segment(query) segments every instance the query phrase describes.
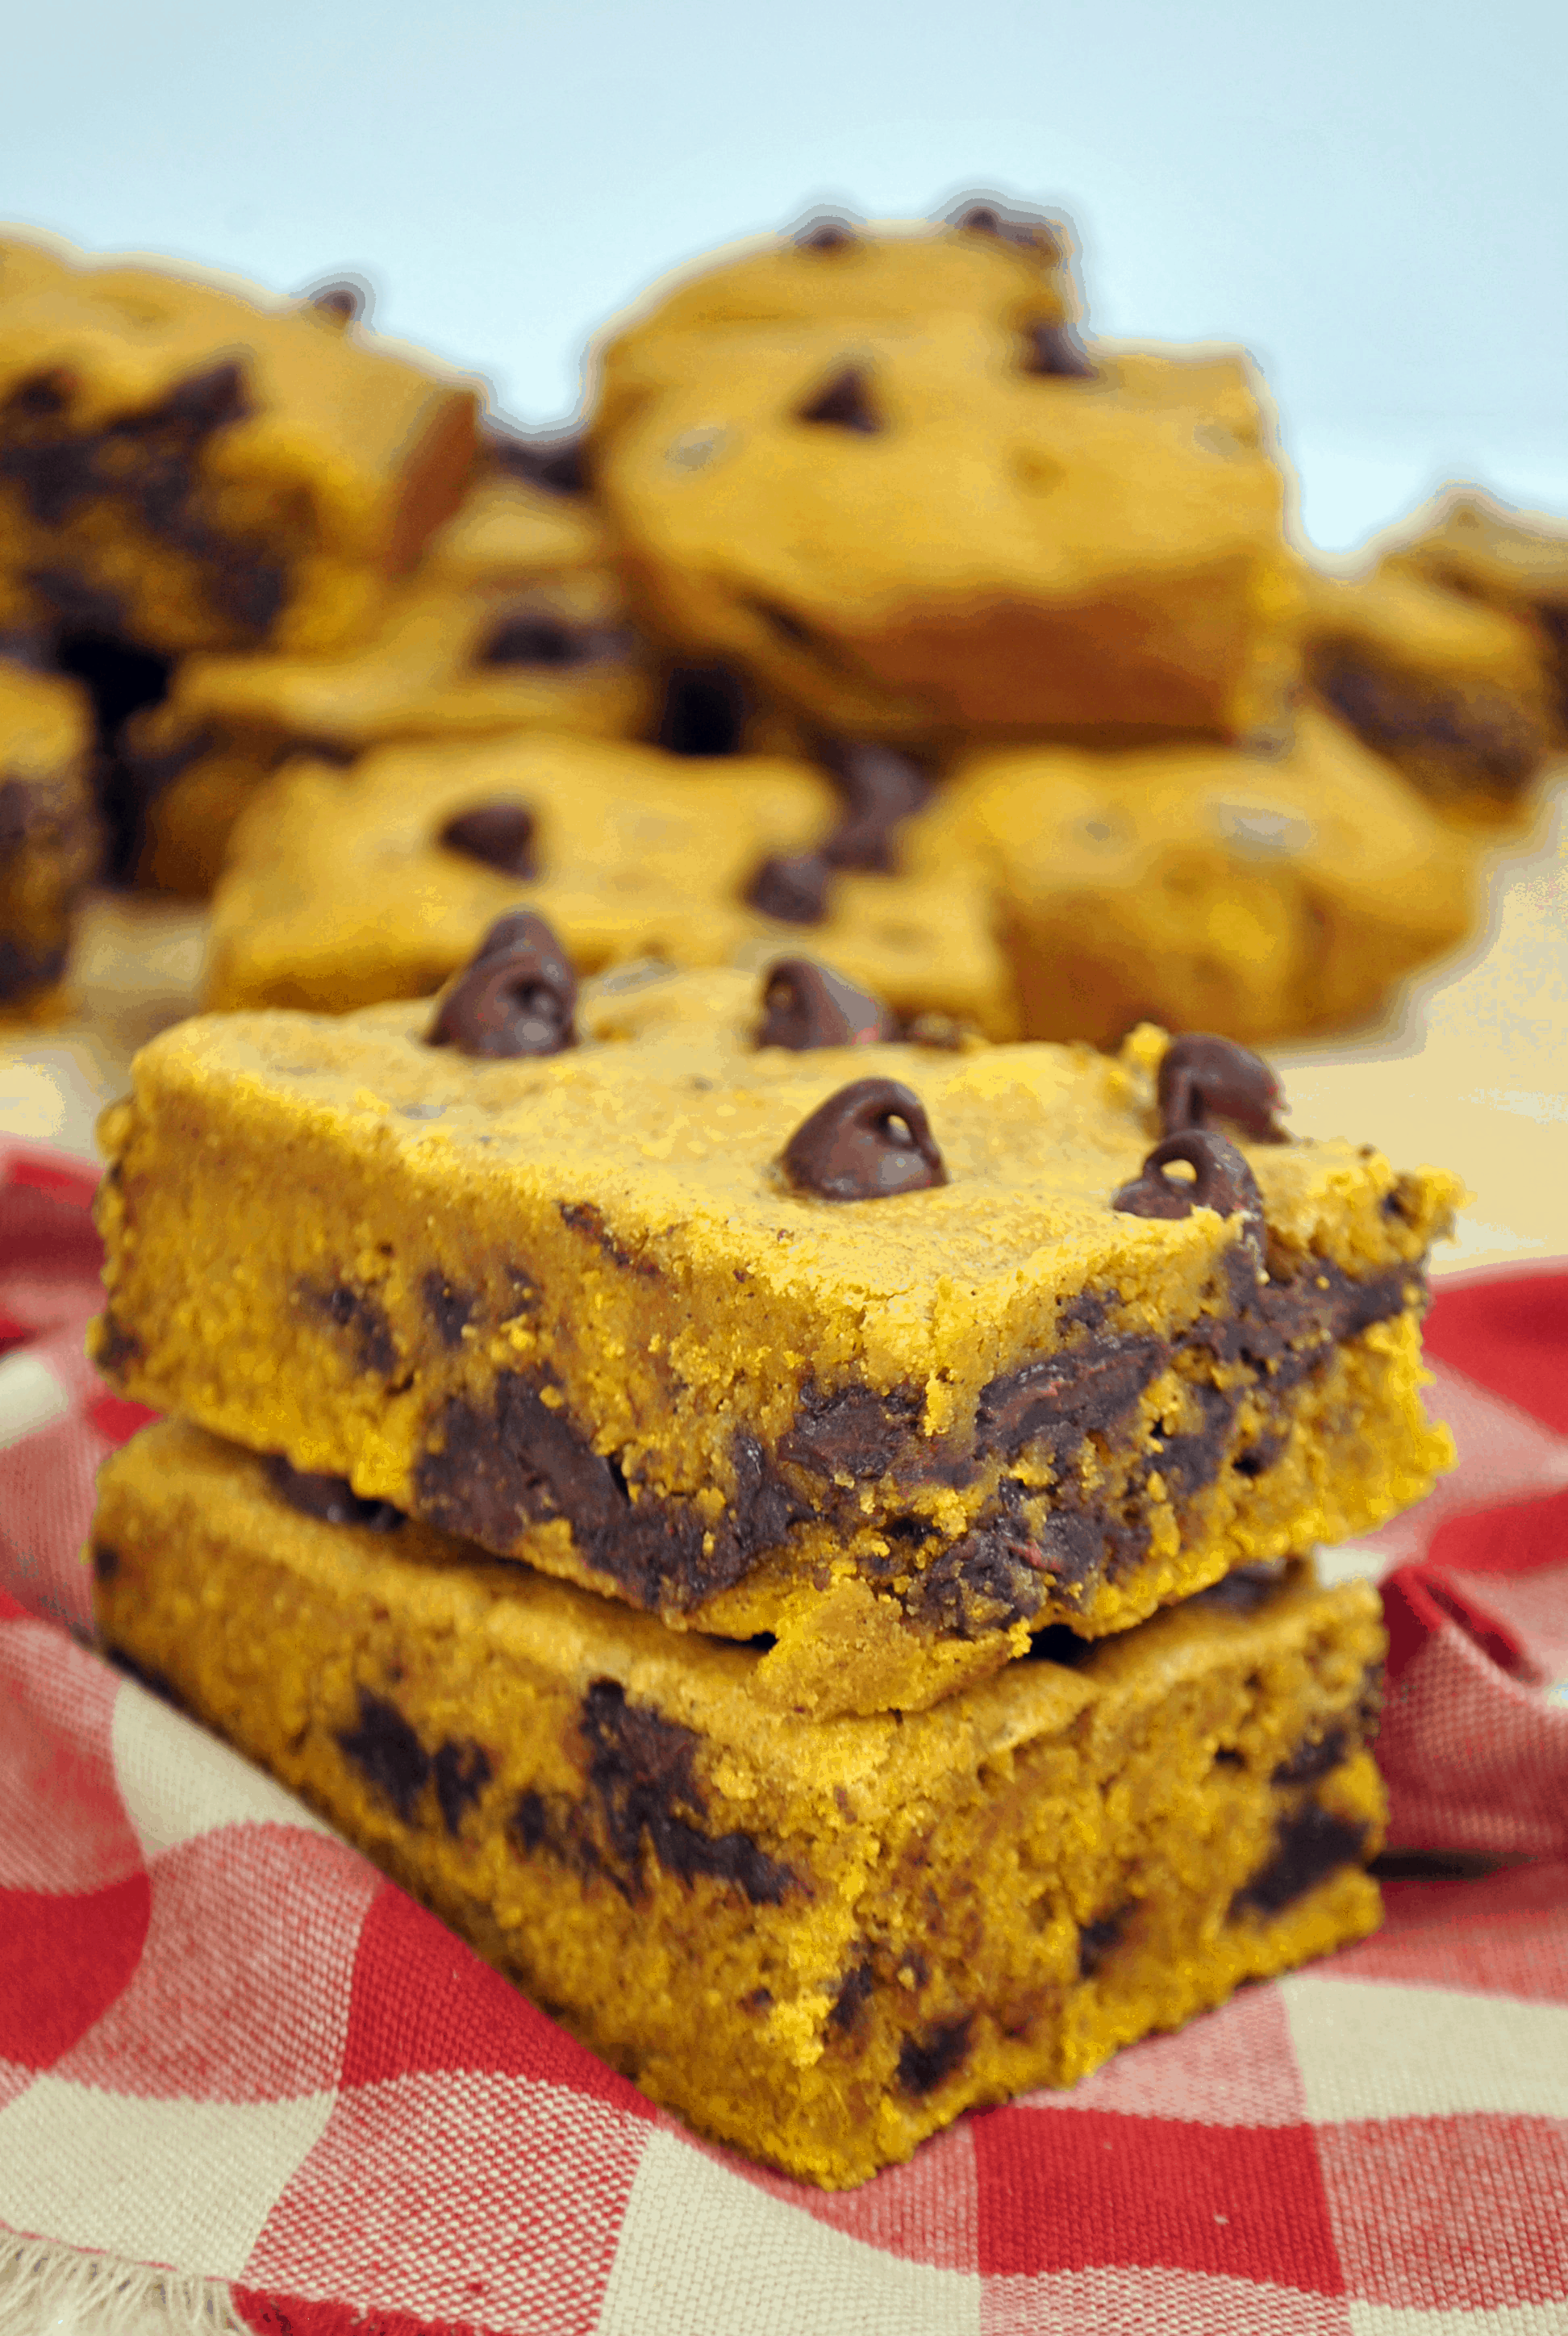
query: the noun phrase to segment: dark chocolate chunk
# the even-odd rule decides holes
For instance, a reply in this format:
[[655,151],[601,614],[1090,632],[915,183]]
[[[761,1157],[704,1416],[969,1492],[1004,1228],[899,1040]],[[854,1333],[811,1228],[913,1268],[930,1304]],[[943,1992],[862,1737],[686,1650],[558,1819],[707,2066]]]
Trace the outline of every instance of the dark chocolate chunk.
[[979,1452],[1013,1458],[1030,1446],[1061,1459],[1076,1450],[1088,1434],[1105,1432],[1135,1405],[1143,1391],[1170,1362],[1168,1343],[1154,1335],[1136,1335],[1087,1342],[993,1379],[982,1390],[977,1406],[976,1443]]
[[667,752],[702,759],[740,753],[750,704],[745,681],[729,667],[715,665],[705,667],[676,667],[668,675],[655,742]]
[[404,1824],[413,1824],[421,1796],[430,1777],[432,1763],[413,1727],[393,1703],[361,1686],[358,1691],[360,1716],[358,1728],[338,1732],[339,1747],[361,1770],[374,1788],[390,1803]]
[[561,669],[623,659],[630,649],[631,637],[624,627],[579,621],[547,606],[521,602],[504,613],[493,625],[474,654],[474,663],[488,667],[533,667]]
[[453,1285],[439,1270],[433,1268],[424,1274],[421,1286],[421,1292],[426,1310],[434,1325],[443,1345],[452,1349],[461,1348],[463,1331],[472,1314],[476,1301],[471,1293]]
[[1134,1907],[1129,1902],[1108,1914],[1080,1926],[1078,1937],[1078,1971],[1081,1979],[1088,1979],[1097,1971],[1105,1957],[1120,1940]]
[[542,919],[528,911],[515,911],[498,920],[485,936],[474,958],[444,994],[425,1038],[430,1046],[452,1045],[466,1055],[489,1060],[550,1056],[575,1045],[576,977],[560,941]]
[[582,433],[526,433],[492,420],[484,428],[484,437],[494,460],[504,471],[531,485],[566,495],[586,492],[589,485],[587,440]]
[[946,1548],[918,1575],[906,1602],[912,1619],[926,1629],[966,1642],[1032,1618],[1045,1601],[1049,1584],[1038,1546],[1010,1520],[979,1524],[960,1540]]
[[715,1837],[699,1829],[707,1807],[693,1770],[699,1739],[695,1732],[628,1700],[621,1682],[601,1678],[591,1684],[582,1701],[580,1728],[589,1753],[588,1781],[600,1806],[606,1828],[630,1896],[639,1894],[642,1844],[645,1841],[660,1864],[689,1883],[699,1874],[735,1886],[753,1903],[778,1904],[799,1882],[790,1866],[767,1855],[748,1834],[736,1830]]
[[743,895],[748,905],[780,921],[808,926],[825,920],[831,870],[825,859],[818,853],[772,856],[763,861]]
[[795,1051],[873,1043],[892,1036],[890,1018],[878,1001],[835,971],[802,957],[776,959],[765,973],[763,994],[764,1013],[754,1040],[757,1047],[778,1046]]
[[332,1525],[357,1527],[382,1533],[393,1533],[404,1523],[404,1514],[389,1502],[358,1497],[347,1481],[330,1475],[297,1471],[282,1455],[273,1455],[265,1461],[266,1472],[273,1491],[297,1511]]
[[1231,1120],[1259,1142],[1283,1143],[1289,1138],[1274,1116],[1284,1105],[1283,1091],[1272,1070],[1258,1055],[1229,1039],[1208,1034],[1188,1034],[1172,1039],[1162,1059],[1157,1078],[1157,1097],[1164,1135],[1211,1127],[1217,1117]]
[[549,1814],[545,1800],[540,1793],[531,1789],[520,1794],[515,1803],[508,1828],[516,1844],[526,1853],[535,1851],[545,1843],[549,1831]]
[[933,2028],[923,2037],[908,2036],[901,2049],[897,2065],[897,2078],[901,2088],[916,2098],[927,2095],[959,2067],[968,2054],[973,2014]]
[[828,1098],[800,1124],[785,1147],[779,1163],[793,1188],[837,1202],[890,1197],[946,1184],[947,1172],[920,1101],[906,1085],[888,1078],[866,1078],[849,1083]]
[[1029,375],[1067,378],[1092,378],[1096,371],[1075,328],[1065,320],[1038,320],[1025,329],[1026,353],[1023,369]]
[[802,1390],[793,1425],[778,1443],[779,1455],[829,1479],[844,1474],[858,1481],[875,1480],[893,1468],[919,1428],[924,1400],[919,1390],[903,1389],[883,1396],[863,1387],[852,1387],[824,1395],[810,1381]]
[[1278,1787],[1314,1782],[1334,1771],[1348,1757],[1351,1747],[1347,1729],[1341,1725],[1327,1728],[1320,1736],[1305,1737],[1289,1757],[1274,1767],[1271,1782]]
[[397,1369],[399,1353],[390,1322],[379,1301],[368,1293],[341,1283],[325,1291],[300,1285],[299,1296],[323,1312],[335,1327],[354,1332],[357,1360],[363,1370],[390,1379]]
[[493,1772],[490,1753],[473,1739],[450,1739],[440,1745],[432,1765],[437,1800],[447,1832],[454,1836],[459,1833],[463,1815],[490,1781]]
[[538,877],[539,864],[535,845],[536,819],[531,807],[521,801],[496,798],[453,816],[440,832],[440,844],[524,881]]
[[828,425],[863,434],[879,434],[885,427],[871,398],[869,377],[862,367],[848,365],[840,370],[806,404],[797,409],[796,418],[803,423]]
[[817,756],[833,774],[844,799],[844,816],[822,849],[823,857],[835,866],[892,873],[897,865],[893,837],[899,824],[920,808],[930,792],[930,784],[920,765],[895,749],[872,742],[825,740],[818,743]]
[[846,2037],[854,2034],[859,2027],[862,2011],[873,1990],[874,1980],[872,1966],[869,1961],[862,1961],[851,1966],[841,1983],[833,2005],[827,2015],[827,2024]]
[[1361,1861],[1368,1831],[1364,1824],[1348,1821],[1310,1800],[1277,1825],[1271,1854],[1232,1900],[1231,1916],[1250,1911],[1269,1918],[1278,1913],[1344,1866]]
[[[1223,1217],[1242,1213],[1246,1234],[1253,1243],[1261,1242],[1263,1222],[1261,1197],[1252,1171],[1242,1154],[1222,1136],[1205,1129],[1191,1129],[1161,1141],[1146,1156],[1140,1175],[1115,1192],[1111,1204],[1115,1211],[1145,1218],[1184,1219],[1198,1206],[1212,1208]],[[1173,1163],[1184,1163],[1195,1171],[1192,1183],[1169,1179],[1163,1171]]]

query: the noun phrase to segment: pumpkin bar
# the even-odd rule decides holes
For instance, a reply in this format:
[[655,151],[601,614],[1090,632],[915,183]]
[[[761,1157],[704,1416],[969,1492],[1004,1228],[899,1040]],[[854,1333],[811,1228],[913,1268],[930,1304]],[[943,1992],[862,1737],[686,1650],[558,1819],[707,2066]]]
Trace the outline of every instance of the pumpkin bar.
[[33,1012],[51,1006],[68,951],[72,912],[79,894],[97,871],[102,839],[92,789],[93,720],[85,696],[71,682],[43,668],[43,648],[23,635],[0,635],[0,1008]]
[[99,1627],[108,1650],[274,1772],[593,2049],[711,2137],[827,2188],[856,2185],[973,2106],[1077,2078],[1122,2046],[1376,1927],[1379,1893],[1362,1864],[1382,1841],[1383,1791],[1367,1744],[1378,1710],[1384,1636],[1371,1585],[1316,1588],[1308,1563],[1252,1571],[1092,1649],[1056,1632],[1003,1673],[920,1715],[803,1723],[770,1711],[753,1693],[758,1654],[685,1634],[536,1575],[174,1422],[146,1428],[105,1465],[92,1539]]
[[511,907],[544,914],[582,972],[651,954],[682,965],[756,962],[804,945],[907,1016],[935,1012],[1003,1038],[1016,1033],[1012,974],[992,929],[978,871],[956,853],[920,876],[902,872],[892,828],[858,823],[859,845],[844,846],[853,812],[833,775],[803,760],[740,754],[693,760],[646,745],[537,730],[483,742],[424,742],[368,754],[349,771],[302,761],[281,772],[240,820],[215,902],[207,1003],[227,1008],[279,1005],[329,1011],[433,993],[467,961],[491,923]]
[[[161,1036],[136,1058],[132,1096],[103,1117],[107,1307],[93,1341],[99,1366],[123,1392],[548,1571],[693,1628],[772,1639],[756,1690],[804,1710],[917,1708],[1027,1649],[1031,1633],[1058,1620],[1090,1636],[1120,1630],[1242,1563],[1363,1531],[1423,1494],[1451,1449],[1419,1403],[1422,1260],[1460,1191],[1437,1170],[1400,1174],[1368,1144],[1271,1142],[1270,1074],[1226,1042],[1137,1033],[1119,1059],[1049,1045],[946,1048],[886,1040],[854,1014],[775,1016],[755,991],[696,1027],[672,1017],[573,1046],[565,957],[509,954],[504,924],[437,1007],[384,1006],[336,1020],[286,1012],[199,1017]],[[1202,1118],[1235,1111],[1255,1132],[1238,1147]],[[496,1059],[521,1029],[531,1053]]]
[[55,616],[160,653],[262,643],[313,650],[351,636],[459,501],[476,451],[476,388],[323,310],[230,280],[118,260],[97,262],[61,242],[0,232],[0,521],[7,560],[44,618]]

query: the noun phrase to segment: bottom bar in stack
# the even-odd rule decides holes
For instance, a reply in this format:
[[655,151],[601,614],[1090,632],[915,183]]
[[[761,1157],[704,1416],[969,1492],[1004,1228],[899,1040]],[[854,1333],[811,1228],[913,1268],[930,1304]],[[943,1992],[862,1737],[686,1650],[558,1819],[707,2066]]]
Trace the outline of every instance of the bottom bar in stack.
[[972,2106],[1076,2079],[1121,2046],[1375,1927],[1379,1896],[1363,1864],[1381,1844],[1382,1789],[1370,1753],[1384,1645],[1378,1596],[1363,1582],[1322,1590],[1305,1561],[1243,1572],[1119,1636],[1087,1643],[1053,1628],[1003,1671],[923,1712],[804,1723],[767,1711],[749,1692],[755,1650],[697,1638],[452,1540],[348,1491],[170,1421],[147,1428],[105,1466],[93,1538],[99,1621],[106,1647],[302,1795],[587,2043],[705,2133],[825,2187],[857,2184]]

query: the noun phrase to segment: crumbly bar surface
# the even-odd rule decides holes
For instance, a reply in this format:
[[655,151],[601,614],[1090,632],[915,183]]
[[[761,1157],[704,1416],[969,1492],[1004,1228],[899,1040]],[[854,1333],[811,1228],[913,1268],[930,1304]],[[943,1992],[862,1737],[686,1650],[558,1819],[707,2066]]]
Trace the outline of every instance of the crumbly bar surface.
[[1391,762],[1444,815],[1485,827],[1511,824],[1529,812],[1532,782],[1547,754],[1552,727],[1543,645],[1534,628],[1506,612],[1384,563],[1376,572],[1350,580],[1320,574],[1310,579],[1305,667],[1310,686],[1366,745]]
[[475,454],[475,388],[303,303],[277,300],[247,285],[123,262],[96,263],[62,243],[0,235],[0,504],[10,566],[45,615],[97,610],[93,629],[125,636],[159,653],[267,642],[314,649],[347,637],[371,618],[388,580],[412,564],[427,537],[455,510]]
[[102,839],[90,784],[93,725],[85,696],[71,681],[28,667],[7,657],[0,638],[0,1009],[36,1011],[49,1003],[66,961],[73,902],[96,871]]
[[1251,427],[1234,425],[1244,391],[1240,367],[1124,363],[1051,372],[1018,334],[949,313],[911,324],[732,328],[704,365],[673,367],[667,385],[600,435],[594,472],[641,616],[656,635],[739,662],[784,698],[838,725],[885,736],[1108,725],[1129,732],[1245,733],[1274,690],[1296,588],[1281,534],[1284,483],[1255,405]]
[[922,1715],[805,1725],[768,1713],[751,1692],[755,1654],[692,1638],[405,1524],[382,1532],[306,1517],[279,1500],[262,1462],[178,1424],[139,1436],[105,1466],[93,1538],[100,1629],[108,1649],[276,1773],[583,2039],[705,2133],[829,2188],[855,2185],[972,2106],[1077,2078],[1123,2045],[1377,1926],[1378,1892],[1361,1864],[1381,1844],[1382,1789],[1367,1746],[1378,1707],[1383,1639],[1377,1593],[1361,1582],[1325,1592],[1299,1563],[1278,1583],[1244,1577],[1077,1657],[1026,1662]]
[[[1093,1636],[1118,1630],[1238,1564],[1362,1531],[1423,1494],[1451,1449],[1420,1406],[1421,1260],[1459,1192],[1439,1171],[1399,1174],[1373,1147],[1341,1142],[1247,1145],[1266,1226],[1205,1207],[1154,1221],[1112,1209],[1159,1130],[1153,1094],[1163,1035],[1141,1032],[1120,1060],[1054,1046],[755,1048],[755,996],[735,1037],[672,1026],[530,1061],[482,1062],[424,1044],[430,1007],[376,1007],[340,1021],[282,1013],[198,1018],[163,1035],[136,1058],[134,1095],[103,1118],[107,1310],[94,1336],[98,1364],[124,1392],[531,1562],[697,1629],[776,1637],[756,1680],[780,1705],[821,1710],[920,1706],[1026,1650],[1032,1631],[1059,1619]],[[851,1081],[894,1077],[924,1109],[949,1181],[891,1198],[833,1202],[791,1187],[777,1164],[796,1130]]]
[[1349,1026],[1378,1010],[1396,979],[1459,941],[1473,927],[1480,875],[1475,851],[1401,775],[1324,714],[1302,706],[1285,752],[1245,752],[1197,742],[1117,754],[1039,745],[970,754],[910,841],[916,864],[934,868],[954,852],[979,858],[996,884],[1016,973],[1022,1027],[1030,1036],[1110,1044],[1146,1015],[1178,1029],[1213,1029],[1251,1044]]
[[[281,773],[239,823],[215,902],[208,1003],[220,1008],[284,1005],[329,1012],[433,992],[469,959],[492,920],[509,909],[529,907],[545,915],[583,971],[651,954],[680,966],[762,961],[805,944],[907,1016],[939,1013],[1001,1038],[1014,1034],[1013,983],[977,871],[954,855],[920,875],[823,867],[821,913],[806,924],[766,914],[748,898],[767,864],[808,860],[844,816],[840,793],[823,769],[783,758],[739,755],[689,759],[631,742],[610,743],[541,731],[480,744],[424,744],[369,754],[349,772],[302,762]],[[452,820],[498,804],[531,815],[525,877],[442,842]]]

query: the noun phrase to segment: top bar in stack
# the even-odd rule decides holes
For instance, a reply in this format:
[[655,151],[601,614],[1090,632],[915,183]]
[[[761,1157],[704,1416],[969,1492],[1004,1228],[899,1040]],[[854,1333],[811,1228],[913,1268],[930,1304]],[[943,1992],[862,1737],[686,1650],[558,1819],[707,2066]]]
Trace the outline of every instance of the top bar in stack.
[[1249,1562],[1363,1531],[1424,1493],[1449,1449],[1419,1405],[1422,1259],[1460,1192],[1439,1171],[1400,1174],[1369,1144],[1279,1141],[1266,1066],[1227,1042],[1136,1033],[1118,1059],[1044,1044],[951,1049],[881,1042],[877,1006],[798,964],[759,1003],[755,976],[688,974],[650,983],[644,1010],[612,988],[573,1044],[570,969],[537,919],[505,920],[440,1004],[378,1007],[338,1020],[278,1011],[188,1021],[137,1057],[133,1095],[104,1116],[107,1309],[94,1338],[99,1365],[122,1391],[457,1533],[692,1628],[777,1640],[756,1671],[757,1693],[814,1712],[921,1707],[1017,1654],[1048,1622],[1102,1636]]

